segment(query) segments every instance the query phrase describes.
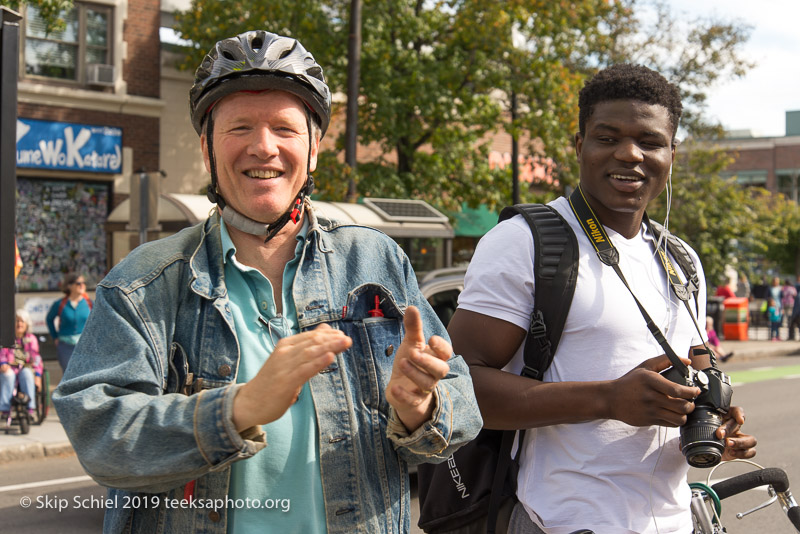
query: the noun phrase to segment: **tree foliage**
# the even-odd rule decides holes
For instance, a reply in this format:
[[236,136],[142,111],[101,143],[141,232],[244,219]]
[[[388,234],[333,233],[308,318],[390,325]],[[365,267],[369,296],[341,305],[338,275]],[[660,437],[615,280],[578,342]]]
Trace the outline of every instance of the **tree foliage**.
[[74,4],[73,0],[9,0],[2,2],[8,7],[16,11],[21,11],[27,4],[37,8],[41,17],[45,24],[45,32],[49,34],[55,32],[63,30],[65,26],[65,22],[63,18],[63,13],[72,9]]
[[719,125],[709,121],[704,115],[709,93],[718,83],[743,76],[753,65],[742,52],[742,48],[749,38],[752,26],[741,20],[692,15],[671,10],[666,0],[624,0],[629,9],[623,11],[623,16],[613,22],[611,33],[614,37],[607,60],[608,64],[620,62],[631,62],[645,65],[659,72],[680,89],[684,106],[682,128],[690,134],[703,137],[721,133]]
[[[609,47],[601,26],[617,4],[599,0],[567,1],[523,0],[490,3],[483,0],[372,0],[364,3],[359,128],[359,144],[378,146],[381,154],[372,160],[360,162],[357,172],[359,194],[424,198],[441,207],[455,208],[465,201],[472,205],[507,203],[510,187],[508,170],[490,170],[488,162],[489,141],[500,128],[537,140],[547,146],[547,153],[570,166],[572,134],[575,128],[577,94],[596,48]],[[194,0],[190,10],[177,16],[177,32],[197,45],[187,55],[185,67],[196,66],[215,40],[257,27],[299,38],[325,68],[332,90],[343,92],[345,85],[348,3],[334,0],[291,2],[284,0],[258,4],[212,0]],[[341,163],[340,153],[320,161],[320,189],[330,198],[341,199],[351,170]],[[520,119],[514,124],[508,124],[508,96],[513,89],[520,97]],[[512,27],[523,36],[524,46],[516,49],[512,43]]]
[[[722,178],[719,173],[734,159],[722,150],[688,145],[676,162],[672,180],[670,210],[668,228],[674,233],[688,242],[698,254],[704,267],[706,279],[710,290],[724,282],[725,268],[728,264],[751,279],[756,279],[756,269],[769,250],[781,248],[787,241],[792,220],[796,230],[800,229],[798,206],[781,195],[775,195],[762,188],[746,188],[736,183],[735,178]],[[668,195],[662,195],[650,207],[649,211],[654,220],[665,221],[667,214]]]
[[[316,182],[323,199],[344,200],[348,181],[354,171],[359,195],[424,198],[439,208],[456,209],[464,202],[473,207],[482,204],[492,209],[510,202],[510,169],[489,169],[490,139],[501,130],[527,140],[526,150],[556,159],[559,183],[574,186],[578,180],[572,139],[577,127],[577,95],[585,80],[600,68],[618,62],[640,63],[657,70],[681,89],[685,110],[679,135],[692,139],[718,135],[722,129],[704,116],[709,92],[719,83],[743,75],[752,65],[741,51],[752,28],[742,21],[690,16],[673,11],[666,0],[507,0],[499,3],[482,0],[365,0],[362,11],[363,33],[358,137],[361,146],[377,147],[378,157],[360,157],[357,170],[343,164],[343,138],[338,138],[335,150],[320,154]],[[788,236],[800,237],[800,219],[795,206],[762,190],[744,189],[718,175],[729,161],[723,154],[698,143],[688,143],[679,149],[682,158],[675,169],[670,227],[698,250],[713,288],[728,262],[749,273],[755,258],[768,253],[777,261],[799,253],[785,248]],[[177,14],[177,31],[196,46],[188,50],[184,66],[193,69],[216,40],[258,27],[299,38],[323,66],[333,93],[345,93],[349,4],[347,0],[274,0],[267,2],[193,0],[190,11]],[[523,190],[522,201],[545,200],[560,192],[553,190],[539,196]],[[509,112],[511,94],[518,96],[518,117],[512,124]],[[664,195],[653,204],[654,214],[665,215],[666,199]],[[333,109],[343,111],[341,101]]]

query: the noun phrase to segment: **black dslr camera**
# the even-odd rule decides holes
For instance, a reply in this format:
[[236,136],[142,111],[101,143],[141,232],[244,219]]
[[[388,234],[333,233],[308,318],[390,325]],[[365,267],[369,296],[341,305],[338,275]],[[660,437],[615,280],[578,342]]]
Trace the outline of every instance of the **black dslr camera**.
[[692,467],[703,468],[713,467],[720,462],[725,447],[723,441],[716,438],[715,432],[722,423],[722,416],[729,410],[733,391],[729,377],[713,365],[701,371],[682,365],[683,370],[674,366],[660,373],[677,384],[700,387],[702,393],[694,399],[695,409],[688,416],[686,423],[680,428],[680,443],[682,452]]

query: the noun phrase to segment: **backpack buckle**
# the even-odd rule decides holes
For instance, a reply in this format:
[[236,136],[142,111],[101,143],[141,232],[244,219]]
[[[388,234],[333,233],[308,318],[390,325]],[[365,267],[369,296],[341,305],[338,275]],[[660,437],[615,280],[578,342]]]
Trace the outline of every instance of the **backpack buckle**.
[[542,338],[546,338],[546,326],[543,313],[538,309],[534,309],[531,315],[530,325],[529,329],[530,333],[533,337],[538,339]]

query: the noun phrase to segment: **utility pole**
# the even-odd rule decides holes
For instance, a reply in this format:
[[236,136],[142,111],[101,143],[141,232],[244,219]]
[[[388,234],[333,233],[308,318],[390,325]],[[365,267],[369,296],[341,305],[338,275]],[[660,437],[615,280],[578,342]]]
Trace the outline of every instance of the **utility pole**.
[[17,87],[19,43],[19,23],[21,15],[5,7],[0,7],[0,206],[0,347],[12,347],[15,343],[15,273],[16,255],[15,244],[16,222],[16,133],[17,111]]
[[512,186],[512,205],[520,204],[519,169],[519,150],[515,124],[517,117],[517,96],[516,92],[513,88],[511,91],[511,106],[512,136],[511,154]]
[[162,170],[150,172],[141,167],[131,178],[130,204],[130,219],[126,230],[139,231],[139,245],[148,242],[148,232],[157,231],[161,229],[159,222],[158,204],[160,195],[160,178],[151,176],[151,174],[157,173],[161,178],[166,177],[166,172]]
[[345,148],[345,162],[349,166],[350,174],[347,196],[347,201],[353,203],[357,200],[355,177],[357,165],[358,102],[360,82],[361,21],[361,0],[351,0],[350,12],[348,50],[347,106],[346,115]]

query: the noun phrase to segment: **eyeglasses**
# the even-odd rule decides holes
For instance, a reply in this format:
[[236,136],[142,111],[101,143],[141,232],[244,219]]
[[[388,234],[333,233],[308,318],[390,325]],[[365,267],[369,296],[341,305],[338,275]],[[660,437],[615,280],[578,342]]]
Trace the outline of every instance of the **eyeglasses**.
[[277,345],[278,341],[287,335],[291,335],[291,325],[287,319],[281,314],[266,320],[263,316],[259,315],[258,319],[261,324],[267,328],[273,347]]
[[87,285],[85,281],[77,281],[73,283],[75,284],[73,285],[83,286]]

